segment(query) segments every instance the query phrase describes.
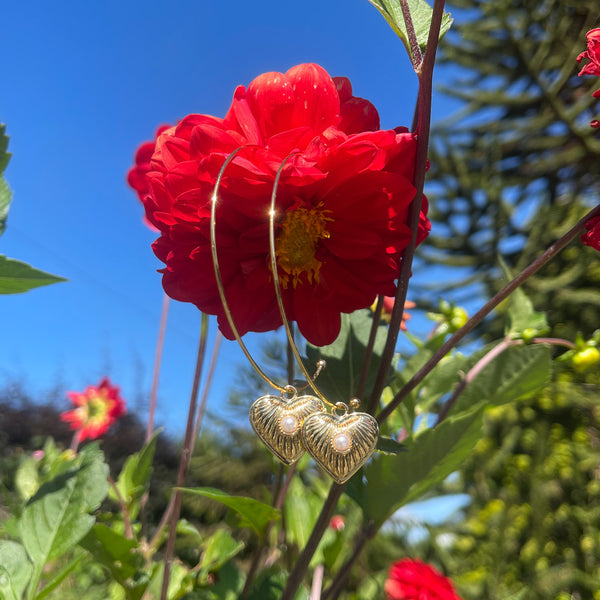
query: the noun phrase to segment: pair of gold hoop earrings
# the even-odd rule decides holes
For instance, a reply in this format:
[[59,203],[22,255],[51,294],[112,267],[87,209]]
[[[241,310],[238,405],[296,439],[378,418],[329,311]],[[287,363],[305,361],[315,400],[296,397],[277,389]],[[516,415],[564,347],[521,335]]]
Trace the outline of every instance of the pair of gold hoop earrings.
[[[226,298],[219,267],[216,242],[216,208],[221,181],[228,165],[244,147],[240,147],[229,155],[220,169],[211,198],[210,238],[213,264],[217,286],[225,315],[236,340],[252,366],[265,381],[280,392],[280,396],[270,394],[260,397],[251,405],[249,418],[251,425],[258,438],[279,460],[288,465],[295,464],[306,450],[321,468],[338,483],[344,483],[352,477],[374,452],[379,434],[377,421],[369,414],[357,411],[360,402],[354,398],[347,405],[343,402],[332,403],[321,392],[314,381],[324,365],[324,361],[320,361],[315,375],[311,377],[303,363],[286,316],[281,292],[276,258],[274,226],[277,189],[283,168],[294,152],[283,160],[275,177],[269,213],[269,243],[272,275],[277,302],[289,345],[298,365],[315,395],[298,395],[298,390],[291,385],[281,386],[266,375],[252,357],[238,332]],[[327,412],[326,406],[331,409],[331,413]]]

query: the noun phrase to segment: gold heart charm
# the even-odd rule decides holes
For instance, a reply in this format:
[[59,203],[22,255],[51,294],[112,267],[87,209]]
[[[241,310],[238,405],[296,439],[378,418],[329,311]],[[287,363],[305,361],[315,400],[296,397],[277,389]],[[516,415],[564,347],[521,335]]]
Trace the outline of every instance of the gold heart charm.
[[282,394],[281,398],[271,395],[266,395],[256,400],[251,406],[249,417],[252,428],[258,437],[269,450],[280,460],[284,463],[290,465],[294,463],[301,457],[305,450],[301,437],[301,428],[305,419],[314,413],[320,413],[324,411],[324,405],[318,398],[311,396],[302,396],[298,397],[294,394],[289,400]]
[[377,421],[370,414],[359,412],[341,415],[324,413],[312,415],[305,420],[302,429],[302,440],[307,451],[320,466],[338,483],[343,484],[352,477],[369,458],[375,450],[379,433]]

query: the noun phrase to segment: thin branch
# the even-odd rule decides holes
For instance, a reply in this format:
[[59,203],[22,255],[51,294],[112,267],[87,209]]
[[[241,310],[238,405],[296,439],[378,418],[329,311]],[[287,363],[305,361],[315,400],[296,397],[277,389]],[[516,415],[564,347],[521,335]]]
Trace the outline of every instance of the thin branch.
[[552,259],[580,233],[585,227],[586,222],[593,217],[600,215],[600,204],[590,211],[568,232],[553,244],[539,257],[535,260],[491,299],[460,329],[446,341],[396,395],[392,400],[377,416],[378,423],[382,423],[399,405],[408,394],[431,372],[438,362],[484,319],[499,303],[508,297],[511,293]]
[[[265,548],[265,542],[268,538],[273,525],[275,521],[271,521],[268,525],[263,539],[255,551],[247,576],[244,587],[240,595],[240,600],[243,600],[248,594],[256,574],[261,557]],[[296,472],[298,463],[294,463],[289,469],[281,485],[281,476],[284,467],[282,463],[280,466],[278,482],[274,496],[274,500],[273,507],[279,510],[282,506],[290,484],[292,479]]]
[[[381,320],[381,316],[384,302],[384,296],[379,295],[373,316],[373,319],[363,360],[362,368],[358,386],[356,392],[356,396],[358,399],[362,399],[364,393],[369,370],[371,363],[374,345],[378,327]],[[370,402],[367,408],[367,412],[371,413],[375,410],[375,406],[372,407]]]
[[344,485],[333,483],[328,496],[323,506],[320,514],[309,539],[305,547],[299,556],[295,565],[288,578],[281,600],[293,600],[307,570],[311,560],[326,529],[344,489]]
[[199,435],[201,425],[206,408],[207,402],[213,379],[220,348],[223,337],[221,332],[217,332],[213,348],[213,351],[209,368],[202,396],[198,410],[194,427],[193,437],[196,441]]
[[310,600],[320,600],[324,573],[324,564],[320,564],[315,567],[312,584],[310,596]]
[[436,0],[434,5],[426,53],[419,76],[419,83],[417,143],[414,182],[416,193],[410,208],[409,223],[412,233],[411,241],[403,252],[394,306],[392,313],[385,346],[382,355],[379,369],[369,402],[369,406],[377,406],[387,378],[393,357],[402,320],[415,249],[422,203],[426,169],[431,115],[432,84],[433,70],[441,22],[443,16],[444,0]]
[[476,363],[463,378],[457,386],[451,396],[444,405],[438,416],[437,420],[435,424],[436,426],[444,420],[451,409],[468,384],[472,382],[483,370],[488,365],[496,358],[511,346],[524,344],[521,340],[511,340],[507,338],[503,340],[489,351],[480,359]]
[[154,420],[156,409],[158,388],[160,372],[166,327],[169,305],[169,298],[165,292],[163,299],[161,318],[155,356],[155,360],[154,367],[148,419],[145,442],[148,443],[152,435],[154,427]]
[[370,521],[361,527],[355,539],[354,547],[351,555],[340,569],[330,586],[323,593],[321,600],[335,600],[343,590],[345,584],[350,573],[351,567],[358,558],[366,545],[374,536],[377,531],[377,529],[372,521]]
[[173,560],[176,532],[181,505],[181,493],[180,489],[184,484],[185,476],[192,456],[195,440],[193,434],[199,388],[208,335],[208,316],[202,313],[200,339],[189,407],[185,436],[176,484],[177,489],[173,493],[173,501],[168,504],[171,508],[170,525],[164,561],[164,570],[160,600],[166,600],[171,568]]
[[553,338],[538,337],[533,338],[532,342],[536,344],[547,344],[567,347],[567,348],[571,349],[575,349],[576,345],[569,340],[564,339],[560,338]]
[[116,496],[121,512],[123,516],[124,532],[126,539],[133,539],[133,534],[129,512],[127,508],[127,505],[114,480],[111,475],[108,475],[108,481],[110,486],[113,490]]

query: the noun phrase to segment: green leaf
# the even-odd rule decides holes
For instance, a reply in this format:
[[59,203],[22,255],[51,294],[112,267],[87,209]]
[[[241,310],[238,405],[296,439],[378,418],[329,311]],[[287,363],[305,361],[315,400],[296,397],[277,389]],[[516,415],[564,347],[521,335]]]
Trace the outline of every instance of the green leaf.
[[402,451],[406,451],[407,449],[405,445],[396,441],[395,439],[386,437],[380,436],[377,442],[376,451],[386,454],[390,454],[395,455]]
[[323,500],[314,493],[311,489],[306,487],[300,478],[294,477],[291,481],[285,499],[285,508],[284,515],[286,536],[288,543],[296,545],[300,549],[304,548],[309,538],[313,528],[317,520],[323,504]]
[[16,260],[10,259],[3,255],[0,255],[0,294],[12,294],[25,292],[37,287],[66,281],[66,279],[38,270],[25,263]]
[[[280,600],[290,574],[280,570],[275,572],[266,572],[258,579],[250,594],[246,600]],[[305,600],[308,596],[308,591],[301,587],[294,596],[294,600]]]
[[20,464],[15,475],[15,486],[22,500],[29,500],[37,491],[40,484],[38,470],[38,462],[28,455]]
[[23,594],[30,580],[33,568],[22,545],[14,541],[0,540],[0,597],[4,600],[21,600]]
[[176,531],[178,535],[189,536],[193,538],[198,545],[202,544],[203,539],[198,529],[191,523],[185,519],[178,519]]
[[141,599],[150,581],[149,576],[143,571],[144,561],[143,557],[136,552],[137,544],[135,540],[129,539],[103,524],[99,523],[93,527],[81,541],[80,545],[84,548],[101,564],[107,568],[114,580],[127,590],[127,600],[137,600]]
[[240,552],[245,546],[243,542],[238,542],[225,530],[219,529],[207,540],[200,565],[201,570],[206,574],[217,571],[226,563]]
[[364,467],[363,473],[367,480],[366,489],[362,490],[349,486],[347,492],[379,526],[394,512],[402,506],[417,499],[434,487],[459,467],[472,450],[480,436],[483,407],[481,403],[476,409],[453,418],[448,418],[435,428],[426,429],[408,445],[408,451],[394,456],[380,456]]
[[276,509],[271,506],[247,497],[233,496],[214,488],[206,487],[201,487],[197,488],[179,488],[182,492],[200,495],[210,499],[215,500],[237,512],[242,518],[242,526],[249,526],[260,536],[264,534],[267,526],[271,521],[281,517],[281,511]]
[[33,583],[28,597],[33,598],[43,569],[47,562],[64,554],[79,542],[94,524],[95,518],[88,513],[98,508],[107,493],[108,487],[107,477],[108,469],[96,444],[90,444],[83,449],[73,462],[70,470],[43,484],[25,506],[20,522],[21,539],[34,565]]
[[[393,30],[400,38],[404,44],[410,56],[412,55],[406,27],[399,0],[368,0],[384,17]],[[432,14],[432,9],[425,0],[408,0],[410,12],[418,43],[423,51],[427,43]],[[449,13],[444,13],[441,24],[440,33],[440,40],[449,29],[453,21]]]
[[[158,436],[161,431],[157,430],[145,446],[139,452],[135,453],[128,457],[117,479],[116,486],[127,506],[130,513],[130,518],[135,519],[139,510],[139,502],[147,487],[152,471],[152,465]],[[115,490],[109,489],[109,495],[113,500],[117,500]]]
[[[508,306],[508,323],[505,331],[506,335],[512,338],[521,338],[530,339],[535,336],[547,332],[549,328],[545,313],[535,311],[532,302],[520,286],[513,291],[507,300]],[[513,275],[504,261],[500,257],[500,264],[508,280],[513,279]]]
[[528,397],[544,387],[549,382],[551,371],[551,354],[548,346],[536,344],[510,347],[488,364],[475,379],[468,384],[456,401],[449,414],[457,414],[463,411],[467,411],[482,401],[487,405],[499,406],[520,399]]
[[0,176],[0,234],[1,236],[6,227],[6,222],[8,215],[9,208],[12,198],[12,193],[5,179]]
[[[308,343],[306,351],[309,362],[315,364],[320,359],[324,359],[327,365],[318,378],[318,385],[327,397],[346,402],[356,395],[363,364],[364,357],[374,317],[369,309],[356,311],[349,315],[343,314],[340,334],[333,344],[319,348]],[[378,325],[369,372],[367,376],[364,397],[368,397],[375,380],[379,364],[379,360],[384,347],[387,329],[385,325]]]
[[80,551],[81,552],[59,570],[35,597],[35,600],[43,600],[49,596],[78,566],[86,554]]
[[220,571],[216,583],[211,585],[211,590],[217,600],[238,600],[243,589],[245,578],[245,574],[236,568],[234,564],[230,562],[224,565]]
[[11,154],[7,151],[9,139],[5,132],[6,128],[6,124],[0,124],[0,175],[2,175],[8,164],[11,157]]
[[[190,577],[190,572],[179,560],[174,560],[171,565],[170,575],[167,592],[167,600],[175,600],[184,597],[187,592],[191,591],[193,584]],[[153,574],[146,597],[150,600],[159,600],[161,597],[161,591],[164,573],[164,561],[158,565]]]

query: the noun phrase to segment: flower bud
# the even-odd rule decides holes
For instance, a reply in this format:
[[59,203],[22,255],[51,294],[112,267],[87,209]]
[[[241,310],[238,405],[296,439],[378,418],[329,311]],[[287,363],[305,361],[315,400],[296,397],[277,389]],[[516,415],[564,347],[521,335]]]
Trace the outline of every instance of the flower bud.
[[600,351],[595,347],[588,347],[575,353],[572,358],[572,362],[574,369],[578,372],[583,372],[600,362]]

